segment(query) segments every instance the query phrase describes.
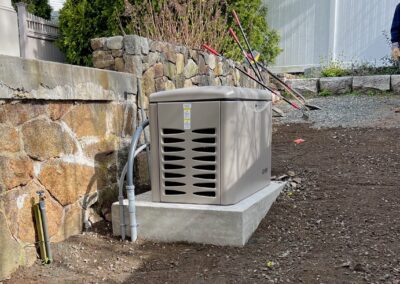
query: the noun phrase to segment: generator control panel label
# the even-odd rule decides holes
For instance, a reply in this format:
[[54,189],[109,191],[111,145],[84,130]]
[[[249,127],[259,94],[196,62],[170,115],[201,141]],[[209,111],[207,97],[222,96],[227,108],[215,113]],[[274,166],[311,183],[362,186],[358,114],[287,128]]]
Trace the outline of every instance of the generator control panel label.
[[187,130],[191,129],[191,113],[192,105],[188,103],[187,104],[183,104],[183,110],[184,116],[183,114],[184,124],[184,129]]

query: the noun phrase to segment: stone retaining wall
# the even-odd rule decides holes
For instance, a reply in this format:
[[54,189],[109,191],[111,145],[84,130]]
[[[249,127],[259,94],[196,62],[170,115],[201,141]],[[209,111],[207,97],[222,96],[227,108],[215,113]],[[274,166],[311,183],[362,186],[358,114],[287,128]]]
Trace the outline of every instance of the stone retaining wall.
[[[0,56],[0,248],[0,280],[5,279],[20,265],[28,265],[37,259],[34,245],[36,238],[31,205],[38,200],[36,192],[40,190],[45,191],[51,242],[58,242],[81,232],[84,222],[94,222],[100,218],[98,213],[109,218],[111,203],[117,199],[117,177],[126,158],[127,147],[136,123],[136,111],[135,96],[127,96],[123,93],[136,93],[136,86],[131,74],[122,73],[34,60],[26,60],[14,57]],[[95,203],[100,210],[96,212],[90,207]]]
[[[155,41],[135,35],[128,35],[126,36],[117,36],[106,38],[97,38],[91,40],[91,46],[93,50],[93,61],[94,67],[99,68],[131,73],[136,77],[142,78],[143,90],[145,95],[148,96],[153,92],[178,88],[197,86],[219,86],[223,85],[256,88],[258,87],[257,83],[230,67],[228,62],[224,61],[220,58],[200,50],[189,49],[183,46],[176,46],[166,42]],[[245,65],[241,67],[254,76],[252,70]],[[268,79],[267,73],[263,73],[263,77]],[[147,96],[144,101],[147,102]]]
[[302,93],[312,95],[316,95],[321,92],[325,92],[327,94],[337,95],[354,92],[362,94],[366,94],[388,92],[392,92],[395,94],[400,94],[400,75],[380,75],[378,76],[366,76],[344,77],[323,78],[301,79],[291,79],[287,81],[292,87]]

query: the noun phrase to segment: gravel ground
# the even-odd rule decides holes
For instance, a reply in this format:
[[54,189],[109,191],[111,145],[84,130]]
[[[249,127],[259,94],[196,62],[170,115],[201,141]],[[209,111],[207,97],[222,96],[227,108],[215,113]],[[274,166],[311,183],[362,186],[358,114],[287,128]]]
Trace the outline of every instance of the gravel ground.
[[309,120],[305,121],[302,117],[302,113],[293,109],[285,103],[281,102],[278,107],[287,113],[286,117],[276,119],[276,122],[284,124],[291,123],[311,123],[314,128],[356,127],[400,128],[400,113],[395,113],[395,109],[400,107],[400,96],[389,95],[365,96],[345,95],[343,96],[338,96],[314,98],[309,100],[310,104],[316,105],[322,108],[322,111],[309,111]]

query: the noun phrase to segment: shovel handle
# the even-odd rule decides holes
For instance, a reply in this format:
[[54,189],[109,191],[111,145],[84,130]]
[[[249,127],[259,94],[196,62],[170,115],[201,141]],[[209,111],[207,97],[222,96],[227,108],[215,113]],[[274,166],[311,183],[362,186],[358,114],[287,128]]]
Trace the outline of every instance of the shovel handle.
[[229,28],[229,32],[233,38],[234,38],[235,42],[239,44],[239,40],[236,34],[232,28]]
[[232,12],[232,13],[235,21],[238,26],[242,25],[241,24],[239,19],[234,9]]
[[205,44],[203,44],[202,47],[203,48],[207,50],[211,53],[217,56],[221,56],[218,52],[209,46]]

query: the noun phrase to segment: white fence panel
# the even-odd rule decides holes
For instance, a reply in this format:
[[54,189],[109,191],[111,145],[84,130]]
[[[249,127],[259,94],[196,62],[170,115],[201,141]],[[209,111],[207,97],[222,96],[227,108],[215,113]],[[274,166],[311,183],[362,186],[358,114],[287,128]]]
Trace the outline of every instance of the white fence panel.
[[356,62],[369,62],[379,65],[383,63],[380,59],[390,54],[390,48],[382,32],[390,33],[390,27],[395,8],[399,1],[395,0],[276,0],[263,0],[269,7],[268,20],[269,25],[278,31],[281,36],[280,46],[284,51],[278,58],[273,69],[286,72],[300,72],[309,67],[318,65],[322,62],[333,58],[347,63]]
[[396,6],[400,2],[397,0],[339,0],[337,6],[337,15],[335,39],[335,56],[338,60],[350,63],[353,62],[370,62],[378,65],[382,65],[382,58],[390,55],[390,47],[383,33],[386,33],[390,38],[390,31],[392,20]]

